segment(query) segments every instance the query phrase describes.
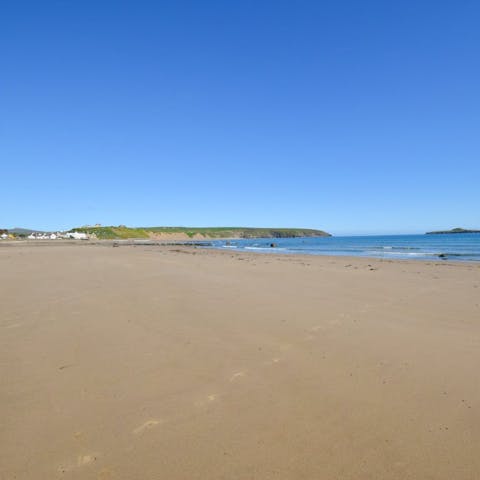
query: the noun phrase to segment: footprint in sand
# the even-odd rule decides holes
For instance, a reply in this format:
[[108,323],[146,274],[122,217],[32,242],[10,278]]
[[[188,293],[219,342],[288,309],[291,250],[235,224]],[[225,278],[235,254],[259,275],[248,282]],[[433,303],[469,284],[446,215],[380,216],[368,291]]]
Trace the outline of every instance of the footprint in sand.
[[162,422],[161,420],[153,419],[147,421],[135,428],[132,432],[132,434],[137,435],[141,434],[147,430],[149,430],[161,424]]
[[95,461],[97,457],[95,455],[89,454],[91,455],[82,455],[78,456],[77,461],[77,466],[79,467],[90,464],[91,463]]
[[244,371],[240,371],[235,373],[230,377],[230,382],[234,382],[237,379],[245,376],[245,372]]
[[104,468],[98,472],[97,476],[97,480],[107,480],[112,478],[113,474],[113,473],[110,469],[106,468]]
[[195,405],[198,407],[203,407],[214,402],[218,400],[219,396],[218,394],[209,394],[211,395],[207,395],[206,398],[195,402]]
[[275,358],[274,358],[265,362],[264,364],[268,366],[269,366],[279,363],[281,359],[277,357]]
[[97,460],[98,455],[94,454],[87,454],[85,455],[78,455],[76,464],[70,463],[71,464],[61,466],[57,468],[57,471],[62,474],[77,468],[83,467],[91,464]]

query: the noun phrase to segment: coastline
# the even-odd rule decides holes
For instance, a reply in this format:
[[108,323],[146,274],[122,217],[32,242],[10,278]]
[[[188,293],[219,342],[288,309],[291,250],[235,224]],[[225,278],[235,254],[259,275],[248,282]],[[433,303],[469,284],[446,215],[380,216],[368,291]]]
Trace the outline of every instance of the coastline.
[[[375,256],[313,253],[302,253],[289,251],[283,252],[279,251],[275,248],[262,248],[257,250],[229,249],[215,245],[211,240],[198,240],[144,239],[119,239],[111,240],[102,239],[80,240],[8,240],[0,242],[0,247],[46,247],[79,246],[88,247],[99,246],[108,248],[115,247],[157,247],[161,248],[176,247],[212,251],[226,254],[251,255],[261,255],[287,257],[323,258],[352,260],[359,259],[384,262],[421,263],[440,265],[465,265],[480,266],[480,260],[466,260],[456,259],[455,255],[449,258],[442,258],[441,254],[432,255],[431,258],[392,258]],[[239,239],[235,237],[222,239],[220,241],[234,241]],[[270,238],[263,238],[259,240],[270,240]]]
[[[313,258],[318,258],[330,260],[345,260],[348,264],[348,261],[362,260],[368,263],[374,262],[387,263],[410,263],[414,265],[420,263],[439,266],[445,265],[452,266],[459,266],[466,265],[480,268],[480,261],[464,260],[444,260],[435,255],[430,259],[420,258],[416,259],[410,258],[381,258],[373,256],[336,255],[332,254],[310,254],[286,252],[284,253],[272,251],[263,251],[227,250],[223,248],[210,247],[206,248],[198,247],[203,249],[223,253],[227,255],[233,254],[238,255],[257,255],[270,257],[271,256],[299,258],[306,260],[310,260]],[[178,244],[178,246],[182,246],[188,248],[192,248],[187,245]]]
[[340,478],[348,480],[473,479],[480,468],[477,447],[480,441],[480,393],[477,366],[480,362],[480,265],[466,263],[231,252],[183,246],[142,246],[115,248],[101,244],[83,248],[87,242],[41,248],[26,244],[19,248],[0,248],[2,275],[0,282],[0,356],[2,427],[0,461],[0,477],[21,479],[40,478],[122,479],[141,478],[243,479]]

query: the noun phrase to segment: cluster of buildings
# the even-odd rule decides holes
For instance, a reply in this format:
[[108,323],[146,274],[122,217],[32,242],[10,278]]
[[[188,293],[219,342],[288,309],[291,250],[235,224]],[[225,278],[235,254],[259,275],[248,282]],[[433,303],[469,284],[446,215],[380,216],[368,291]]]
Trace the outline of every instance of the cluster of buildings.
[[86,240],[90,237],[86,233],[80,232],[65,232],[43,233],[37,233],[33,232],[26,237],[30,240],[44,240],[67,239]]
[[55,239],[60,238],[58,233],[36,233],[32,232],[31,234],[26,237],[30,240],[40,240]]
[[43,233],[31,232],[28,236],[9,233],[7,231],[3,231],[0,235],[0,240],[4,240],[20,238],[26,238],[29,240],[46,240],[67,239],[84,240],[88,240],[90,236],[85,233],[81,232],[55,232],[49,233],[41,232]]

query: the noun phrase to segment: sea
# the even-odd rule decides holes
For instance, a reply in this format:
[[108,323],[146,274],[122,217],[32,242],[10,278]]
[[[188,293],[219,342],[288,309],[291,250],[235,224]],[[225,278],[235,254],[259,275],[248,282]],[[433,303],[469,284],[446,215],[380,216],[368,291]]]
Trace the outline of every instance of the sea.
[[395,235],[369,236],[346,236],[261,239],[216,240],[211,242],[208,248],[241,251],[250,251],[263,253],[320,255],[369,257],[387,259],[401,259],[455,261],[480,261],[480,233],[471,234]]

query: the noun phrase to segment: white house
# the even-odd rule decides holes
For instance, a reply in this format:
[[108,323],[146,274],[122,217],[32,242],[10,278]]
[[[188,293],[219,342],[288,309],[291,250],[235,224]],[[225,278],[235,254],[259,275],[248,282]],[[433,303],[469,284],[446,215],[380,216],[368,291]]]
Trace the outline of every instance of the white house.
[[88,239],[88,235],[86,233],[80,232],[68,232],[65,234],[65,238],[68,238],[80,240],[86,240]]
[[51,239],[57,239],[57,235],[55,233],[51,233],[49,237]]
[[7,239],[8,237],[9,236],[5,233],[4,232],[1,236],[0,234],[0,238],[3,239]]

